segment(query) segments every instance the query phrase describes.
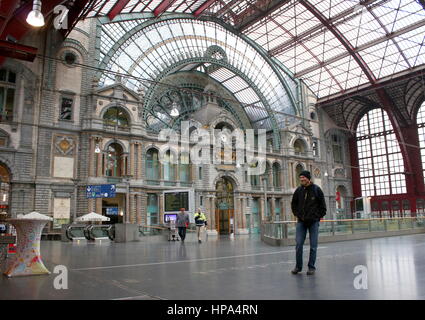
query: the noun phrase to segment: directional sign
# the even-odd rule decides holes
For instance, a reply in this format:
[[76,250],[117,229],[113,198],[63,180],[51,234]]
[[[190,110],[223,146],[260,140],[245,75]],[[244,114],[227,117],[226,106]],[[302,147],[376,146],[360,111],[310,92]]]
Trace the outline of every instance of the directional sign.
[[115,184],[108,184],[104,185],[88,185],[86,188],[86,198],[114,198],[116,195],[116,188]]

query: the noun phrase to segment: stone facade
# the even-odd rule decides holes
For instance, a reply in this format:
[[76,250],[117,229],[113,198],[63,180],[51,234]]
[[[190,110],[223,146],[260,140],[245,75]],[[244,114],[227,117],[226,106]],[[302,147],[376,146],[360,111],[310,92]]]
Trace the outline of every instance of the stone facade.
[[[233,224],[238,234],[253,232],[253,206],[258,204],[258,220],[293,219],[290,209],[290,200],[298,182],[296,171],[298,166],[311,171],[315,182],[323,188],[330,210],[328,218],[335,217],[335,192],[340,185],[347,191],[346,200],[351,198],[351,183],[348,150],[346,138],[324,112],[314,109],[315,99],[303,86],[302,104],[303,112],[301,119],[280,131],[282,144],[279,150],[267,149],[267,160],[269,167],[278,166],[280,170],[278,183],[274,187],[272,171],[268,177],[270,186],[266,189],[270,212],[265,216],[266,208],[264,201],[265,191],[260,180],[259,185],[253,187],[243,168],[233,166],[210,164],[201,166],[193,164],[190,168],[190,180],[186,183],[177,180],[171,187],[164,179],[164,166],[160,167],[156,184],[148,181],[146,154],[150,148],[160,149],[165,142],[158,141],[158,135],[148,132],[142,116],[147,103],[142,92],[131,91],[124,85],[125,79],[117,78],[116,84],[98,88],[96,72],[81,65],[96,67],[99,58],[96,20],[90,20],[79,23],[64,42],[54,34],[48,34],[44,55],[55,59],[36,59],[32,64],[9,59],[2,67],[17,73],[16,92],[13,121],[1,121],[0,128],[10,137],[8,146],[0,146],[0,163],[9,169],[12,178],[9,211],[14,216],[34,210],[54,217],[55,199],[70,199],[70,219],[95,210],[104,211],[106,205],[118,205],[120,212],[117,222],[148,224],[149,213],[148,194],[157,194],[157,223],[162,223],[163,212],[162,191],[190,187],[195,190],[195,207],[202,207],[208,215],[210,233],[215,233],[218,223],[216,196],[216,184],[223,176],[233,182]],[[251,124],[242,113],[238,120],[233,112],[221,110],[212,120],[194,116],[188,120],[206,128],[213,128],[220,123],[226,123],[236,128],[240,122],[246,130]],[[119,200],[106,200],[86,199],[86,185],[116,183]],[[106,112],[114,106],[128,114],[129,126],[112,126],[104,121]],[[108,175],[107,162],[111,160],[108,154],[111,145],[120,147],[119,174]],[[333,135],[342,137],[344,160],[337,163],[331,156]],[[201,83],[206,77],[187,72],[179,81],[175,79],[172,83]],[[215,91],[227,96],[232,95],[218,84],[214,84]],[[70,114],[66,111],[68,101],[72,100]],[[280,207],[280,215],[276,218],[275,211]],[[49,222],[48,229],[53,230],[53,224]],[[203,86],[211,91],[211,84]],[[313,141],[316,149],[313,153]]]

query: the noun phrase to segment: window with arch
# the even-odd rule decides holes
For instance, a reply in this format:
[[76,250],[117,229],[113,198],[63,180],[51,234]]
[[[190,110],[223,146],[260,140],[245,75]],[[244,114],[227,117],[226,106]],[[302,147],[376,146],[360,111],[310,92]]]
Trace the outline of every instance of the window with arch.
[[357,127],[356,134],[359,164],[360,177],[362,196],[375,196],[406,193],[406,182],[404,172],[404,165],[400,147],[396,136],[389,118],[385,110],[381,109],[373,109],[364,115],[361,119]]
[[304,167],[300,164],[298,164],[295,168],[295,176],[294,187],[296,187],[299,183],[299,177],[300,173],[304,170]]
[[301,139],[297,139],[294,143],[294,149],[295,155],[301,155],[305,154],[306,150],[305,144]]
[[146,178],[148,182],[154,180],[159,180],[160,176],[159,158],[159,154],[158,150],[152,148],[147,151],[146,156]]
[[10,175],[9,171],[5,166],[0,163],[0,203],[1,207],[0,211],[4,212],[9,213],[9,199],[11,190],[10,189]]
[[111,107],[104,113],[103,118],[104,124],[112,126],[124,127],[128,127],[130,125],[129,116],[125,109],[121,107]]
[[176,176],[176,157],[174,153],[169,150],[164,154],[163,166],[164,180],[166,185],[173,185],[175,184]]
[[279,188],[281,187],[281,183],[280,178],[281,180],[281,168],[279,163],[274,163],[272,167],[273,180],[273,184],[274,188]]
[[190,157],[188,153],[183,153],[180,155],[179,168],[179,177],[181,182],[189,182],[190,178]]
[[9,142],[9,136],[5,131],[1,130],[0,131],[0,147],[7,147]]
[[16,74],[6,69],[0,69],[0,121],[13,121],[14,101],[16,85]]
[[120,177],[124,174],[123,157],[123,150],[120,144],[116,143],[112,143],[108,146],[107,150],[106,161],[106,176],[113,177]]
[[419,142],[421,157],[422,167],[424,178],[424,182],[425,180],[425,101],[424,101],[418,111],[416,120],[417,122],[418,130]]

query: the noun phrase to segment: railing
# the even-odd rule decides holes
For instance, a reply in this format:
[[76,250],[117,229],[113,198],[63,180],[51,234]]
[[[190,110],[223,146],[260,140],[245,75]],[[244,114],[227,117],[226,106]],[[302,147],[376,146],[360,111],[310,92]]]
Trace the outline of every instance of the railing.
[[[383,236],[399,231],[421,229],[425,229],[425,215],[414,217],[377,218],[363,219],[351,219],[329,220],[320,220],[319,236],[328,236],[330,241],[333,236],[337,240],[337,236],[344,236],[364,234],[366,239],[367,234],[374,235],[381,233]],[[262,229],[262,237],[278,240],[295,240],[296,226],[297,221],[279,221],[277,222],[263,222]]]
[[[153,226],[147,225],[139,225],[139,232],[140,236],[150,236],[167,234],[168,232],[168,226],[160,225]],[[188,228],[187,227],[187,232],[196,232],[196,227],[194,224],[190,224]]]

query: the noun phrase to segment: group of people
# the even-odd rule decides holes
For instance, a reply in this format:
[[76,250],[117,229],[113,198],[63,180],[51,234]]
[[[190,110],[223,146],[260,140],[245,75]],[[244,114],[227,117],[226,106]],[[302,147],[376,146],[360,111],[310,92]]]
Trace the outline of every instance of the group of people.
[[[179,213],[175,221],[175,226],[178,230],[178,234],[182,242],[183,243],[184,243],[186,236],[186,230],[188,227],[190,222],[188,213],[186,213],[184,208],[181,208]],[[199,210],[195,213],[194,218],[197,230],[198,243],[202,243],[201,236],[201,232],[203,228],[206,228],[207,224],[207,220],[205,215],[200,208],[197,209]]]
[[[291,203],[291,207],[293,214],[297,217],[296,232],[296,266],[291,272],[296,275],[302,271],[303,263],[303,247],[306,237],[307,231],[309,232],[310,248],[307,275],[314,275],[316,270],[315,265],[318,245],[319,225],[320,221],[326,214],[326,204],[323,192],[320,187],[312,182],[310,171],[302,171],[299,175],[301,185],[294,192]],[[180,238],[183,243],[186,237],[186,229],[189,225],[189,216],[183,207],[177,216],[176,225]],[[198,242],[201,243],[201,229],[207,226],[207,220],[205,215],[199,207],[194,216],[195,222],[197,229]]]

